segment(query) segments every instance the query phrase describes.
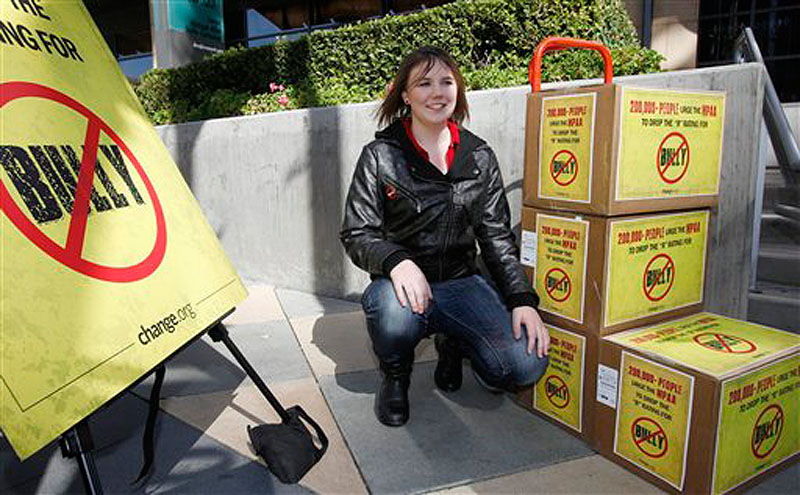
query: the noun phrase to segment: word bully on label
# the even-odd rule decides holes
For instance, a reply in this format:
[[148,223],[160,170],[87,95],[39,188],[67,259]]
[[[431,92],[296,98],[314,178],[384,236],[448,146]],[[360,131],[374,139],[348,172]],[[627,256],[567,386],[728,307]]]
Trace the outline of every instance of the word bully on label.
[[[5,170],[34,220],[40,224],[61,219],[64,211],[72,213],[81,161],[75,149],[69,145],[31,145],[26,148],[12,145],[1,145],[0,150],[0,163]],[[91,201],[98,212],[127,207],[131,204],[125,194],[117,190],[102,165],[99,154],[95,168],[95,174],[110,197],[102,196],[93,185],[91,192]],[[140,205],[144,204],[144,200],[136,186],[117,146],[100,145],[99,149],[127,187],[135,202]]]
[[783,416],[776,416],[764,423],[755,426],[753,437],[753,443],[759,445],[764,441],[775,437],[782,428],[783,420]]
[[680,167],[685,166],[689,150],[684,145],[683,147],[671,148],[666,147],[662,149],[659,166],[663,169],[666,167]]
[[546,275],[546,286],[548,290],[553,291],[558,291],[562,293],[567,293],[570,288],[570,280],[565,277],[559,277],[551,275]]
[[547,395],[552,398],[559,399],[564,401],[568,400],[568,390],[564,386],[557,383],[547,382],[545,385]]
[[652,430],[640,424],[636,424],[634,427],[634,437],[637,443],[646,443],[651,445],[661,451],[664,447],[665,436],[662,431]]
[[652,287],[656,285],[660,285],[669,284],[672,278],[673,266],[666,266],[662,268],[651,269],[647,271],[646,279],[647,278],[646,284],[648,288]]

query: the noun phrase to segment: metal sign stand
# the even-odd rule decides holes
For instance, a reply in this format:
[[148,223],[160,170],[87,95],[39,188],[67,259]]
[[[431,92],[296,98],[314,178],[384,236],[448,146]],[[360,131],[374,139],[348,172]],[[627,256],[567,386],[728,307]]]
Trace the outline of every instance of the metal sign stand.
[[[86,493],[90,495],[102,495],[103,491],[97,469],[93,457],[94,444],[89,427],[87,417],[82,420],[64,433],[59,440],[62,455],[66,458],[75,458],[78,464],[84,484]],[[207,333],[214,342],[223,343],[259,390],[278,414],[284,423],[289,421],[290,417],[285,408],[281,405],[249,362],[230,338],[227,329],[220,321],[234,310],[230,310],[212,325],[185,344],[153,369],[163,364]],[[151,374],[147,373],[116,397],[108,401],[107,404],[111,402],[129,390]]]
[[[87,495],[103,495],[103,490],[98,472],[93,457],[94,444],[88,422],[90,415],[79,422],[65,432],[59,440],[59,444],[63,458],[74,458],[78,465]],[[288,419],[288,415],[285,410],[267,388],[256,372],[229,338],[228,333],[220,321],[232,313],[232,309],[223,315],[210,326],[195,336],[152,369],[154,370],[165,363],[201,338],[204,334],[208,333],[214,342],[223,342],[271,404],[278,412],[282,420]],[[115,397],[106,402],[106,406],[133,388],[150,375],[152,371],[145,374]]]
[[92,495],[102,495],[103,492],[98,473],[92,454],[94,446],[87,419],[84,419],[68,430],[62,435],[59,442],[62,454],[66,458],[75,458],[78,464],[87,494]]
[[[94,449],[94,444],[88,423],[89,415],[64,433],[59,440],[59,444],[63,457],[76,459],[84,484],[86,495],[103,495],[103,491],[99,476],[92,453]],[[173,357],[198,340],[211,329],[219,325],[222,320],[235,310],[230,309],[210,326],[195,336],[157,365],[149,372],[143,375],[136,381],[105,404],[109,404],[130,390],[151,375],[155,369],[167,362]]]
[[238,348],[230,338],[227,330],[222,323],[218,323],[209,329],[208,333],[213,342],[222,342],[226,347],[266,399],[279,415],[283,422],[289,422],[291,418],[285,409],[272,393],[258,374]]

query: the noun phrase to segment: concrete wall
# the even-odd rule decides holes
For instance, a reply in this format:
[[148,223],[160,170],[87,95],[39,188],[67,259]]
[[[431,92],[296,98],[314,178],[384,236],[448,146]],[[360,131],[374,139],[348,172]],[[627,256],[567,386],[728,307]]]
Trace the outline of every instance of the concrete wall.
[[[361,147],[371,139],[376,127],[372,117],[376,103],[370,103],[165,126],[158,130],[243,279],[337,296],[356,297],[366,284],[368,278],[351,264],[340,247],[338,235],[346,192]],[[621,78],[622,83],[645,87],[666,87],[723,90],[728,92],[722,178],[722,196],[710,246],[707,291],[710,309],[737,316],[745,317],[753,207],[752,203],[764,70],[756,64],[745,65]],[[523,169],[525,99],[530,87],[473,92],[468,95],[472,117],[468,127],[492,144],[501,164],[516,229],[519,223]],[[544,85],[545,89],[588,82]]]

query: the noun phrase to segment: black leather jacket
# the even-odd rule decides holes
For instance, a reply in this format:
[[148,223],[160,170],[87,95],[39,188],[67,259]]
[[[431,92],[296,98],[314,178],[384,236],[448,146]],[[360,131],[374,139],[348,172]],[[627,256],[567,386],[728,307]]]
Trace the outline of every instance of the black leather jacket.
[[420,268],[430,283],[476,274],[476,239],[479,246],[483,260],[509,308],[525,305],[537,307],[539,298],[531,288],[520,264],[514,235],[510,228],[510,213],[497,160],[493,152],[485,142],[462,127],[454,160],[447,174],[443,175],[416,152],[400,120],[376,134],[376,139],[364,147],[355,170],[347,198],[340,239],[353,262],[373,276],[386,276],[401,261],[411,258]]

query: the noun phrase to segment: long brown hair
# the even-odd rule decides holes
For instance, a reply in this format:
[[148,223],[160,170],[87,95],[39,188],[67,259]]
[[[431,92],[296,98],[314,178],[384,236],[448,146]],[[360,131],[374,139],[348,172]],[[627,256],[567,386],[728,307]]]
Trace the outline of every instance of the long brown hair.
[[403,59],[384,99],[376,113],[378,121],[381,126],[390,125],[395,119],[410,116],[410,108],[403,102],[402,93],[408,88],[409,82],[413,83],[417,81],[409,81],[412,70],[421,64],[425,65],[420,77],[424,77],[433,67],[437,61],[446,66],[453,74],[457,87],[456,105],[451,119],[460,124],[469,116],[468,105],[465,94],[464,80],[454,59],[446,51],[436,47],[428,46],[423,46],[410,53]]

